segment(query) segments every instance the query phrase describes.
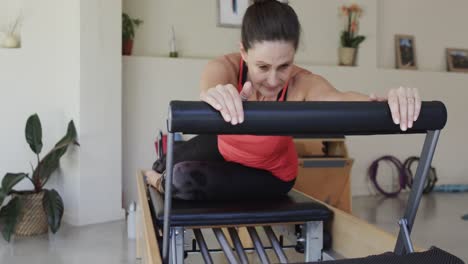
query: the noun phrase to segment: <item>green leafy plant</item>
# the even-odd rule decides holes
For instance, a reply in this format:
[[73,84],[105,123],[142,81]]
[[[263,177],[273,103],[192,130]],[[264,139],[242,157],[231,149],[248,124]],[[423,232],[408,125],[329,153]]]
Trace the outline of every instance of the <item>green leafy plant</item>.
[[359,28],[359,19],[362,14],[362,9],[357,4],[353,4],[349,6],[343,5],[341,8],[341,15],[343,18],[343,24],[344,28],[341,34],[340,41],[342,47],[346,47],[357,48],[364,41],[366,37],[358,34]]
[[135,36],[135,30],[139,25],[143,23],[143,21],[139,19],[132,19],[128,14],[124,13],[122,13],[122,40],[133,40]]
[[[39,155],[43,147],[42,138],[42,129],[40,120],[37,114],[33,114],[27,120],[25,132],[26,140],[30,147],[37,157],[37,164],[30,175],[26,173],[7,173],[2,180],[0,190],[0,227],[5,240],[10,241],[11,236],[14,232],[22,206],[21,197],[14,194],[31,194],[44,192],[42,203],[45,212],[47,216],[48,224],[52,232],[56,233],[60,226],[64,210],[63,201],[61,197],[55,189],[45,189],[44,186],[50,178],[51,174],[59,167],[60,159],[66,152],[70,144],[78,145],[76,128],[73,121],[69,122],[66,135],[59,140],[52,149],[41,159]],[[34,190],[24,191],[17,191],[12,188],[24,179],[30,180],[34,187]],[[6,205],[2,207],[3,203],[8,196],[12,196],[12,198]]]

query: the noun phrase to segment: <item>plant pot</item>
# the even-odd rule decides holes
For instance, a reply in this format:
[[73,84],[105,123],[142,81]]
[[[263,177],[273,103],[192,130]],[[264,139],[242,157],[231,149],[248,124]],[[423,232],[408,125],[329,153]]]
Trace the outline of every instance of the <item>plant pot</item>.
[[122,43],[122,55],[130,55],[132,54],[133,44],[133,40],[131,39],[127,40],[123,40]]
[[4,48],[18,48],[20,47],[20,43],[19,39],[16,35],[12,34],[6,34],[2,41],[1,46]]
[[340,47],[339,50],[339,63],[340,65],[349,66],[355,66],[356,60],[357,49],[356,48],[344,47]]
[[38,193],[26,193],[14,194],[13,197],[19,197],[21,201],[22,205],[17,221],[15,228],[15,234],[19,236],[30,236],[44,234],[48,232],[48,223],[47,216],[44,210],[42,203],[44,192]]

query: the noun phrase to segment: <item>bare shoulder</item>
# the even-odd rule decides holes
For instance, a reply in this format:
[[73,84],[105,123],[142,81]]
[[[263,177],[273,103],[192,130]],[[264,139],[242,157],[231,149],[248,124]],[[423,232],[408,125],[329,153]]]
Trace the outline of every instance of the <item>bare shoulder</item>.
[[205,72],[206,70],[210,71],[214,71],[215,73],[224,72],[235,72],[237,67],[235,67],[234,60],[235,54],[227,54],[229,55],[220,56],[216,58],[209,61],[205,67]]
[[298,101],[315,101],[334,100],[333,98],[337,91],[325,78],[320,75],[312,73],[308,71],[300,71],[294,78],[294,98]]
[[229,54],[227,55],[221,56],[211,60],[205,66],[201,76],[201,81],[200,85],[202,89],[205,89],[213,87],[219,84],[235,83],[238,70],[238,67],[234,61],[236,58],[235,54]]

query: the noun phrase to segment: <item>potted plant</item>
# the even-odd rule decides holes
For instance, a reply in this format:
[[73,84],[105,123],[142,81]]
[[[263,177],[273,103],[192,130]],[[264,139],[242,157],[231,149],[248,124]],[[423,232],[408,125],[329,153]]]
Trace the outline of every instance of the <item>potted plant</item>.
[[1,40],[0,46],[4,48],[19,48],[20,46],[20,40],[17,31],[20,24],[21,17],[17,17],[15,21],[7,27],[7,29],[5,33],[3,33],[4,36],[2,42]]
[[341,15],[343,18],[343,22],[344,28],[341,34],[340,40],[341,44],[339,51],[339,57],[340,65],[354,66],[356,63],[357,51],[360,44],[365,40],[365,36],[360,35],[358,34],[359,28],[359,19],[362,14],[362,10],[357,4],[353,4],[349,6],[343,5],[341,8]]
[[131,55],[133,46],[133,40],[135,36],[135,30],[139,25],[143,23],[143,21],[139,19],[132,19],[128,14],[124,13],[122,13],[122,54],[125,55]]
[[[31,175],[24,173],[8,173],[3,177],[0,188],[0,226],[2,234],[5,240],[10,241],[12,234],[27,236],[46,233],[49,226],[53,234],[57,232],[60,226],[64,208],[62,199],[56,190],[44,188],[51,175],[59,166],[60,159],[66,152],[69,145],[74,144],[79,146],[76,129],[73,121],[69,121],[67,132],[41,160],[39,155],[42,149],[42,129],[40,120],[37,114],[29,116],[27,121],[25,130],[26,140],[30,147],[37,157],[37,162],[36,167],[32,169]],[[25,191],[19,191],[12,189],[15,185],[25,179],[29,180],[32,184],[34,189]],[[6,204],[2,206],[5,200]]]

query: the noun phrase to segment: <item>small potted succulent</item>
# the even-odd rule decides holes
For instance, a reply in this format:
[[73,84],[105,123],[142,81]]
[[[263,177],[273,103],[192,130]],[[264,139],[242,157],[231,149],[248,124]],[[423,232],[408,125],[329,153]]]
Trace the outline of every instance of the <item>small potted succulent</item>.
[[124,13],[122,13],[122,54],[125,55],[131,55],[132,53],[133,46],[133,42],[135,35],[135,29],[140,25],[144,22],[143,21],[139,19],[135,19],[131,18],[128,14]]

